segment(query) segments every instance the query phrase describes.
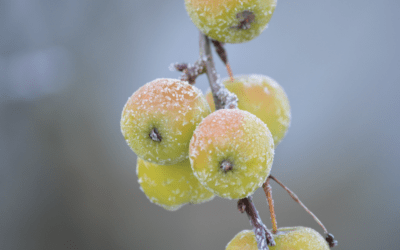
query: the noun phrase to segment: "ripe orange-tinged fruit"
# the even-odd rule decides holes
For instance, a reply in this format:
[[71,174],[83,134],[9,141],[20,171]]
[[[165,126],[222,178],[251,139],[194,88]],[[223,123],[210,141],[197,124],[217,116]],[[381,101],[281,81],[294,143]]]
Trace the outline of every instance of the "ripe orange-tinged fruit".
[[[231,92],[237,95],[238,99],[238,109],[245,110],[255,115],[263,121],[268,127],[273,137],[275,146],[277,146],[285,135],[290,125],[291,119],[291,115],[289,101],[283,88],[276,81],[269,77],[261,75],[245,75],[241,76],[235,76],[233,82],[228,78],[223,80],[225,87]],[[206,94],[206,98],[210,106],[212,112],[215,110],[212,94],[209,90]]]
[[249,112],[237,109],[222,109],[212,113],[208,116],[199,124],[194,133],[190,143],[190,162],[195,175],[204,186],[220,197],[232,199],[238,199],[246,197],[250,195],[264,183],[270,172],[274,154],[274,145],[272,136],[266,125],[258,118]]
[[203,187],[193,174],[189,160],[186,160],[173,165],[159,165],[145,161],[139,158],[137,160],[137,174],[141,188],[150,201],[170,211],[175,211],[185,204],[189,203],[196,204],[211,200],[214,196],[214,194]]
[[[277,234],[273,235],[276,245],[274,246],[269,246],[269,250],[330,250],[329,246],[325,239],[317,232],[311,228],[301,227],[290,227],[286,228],[279,228]],[[234,237],[227,245],[226,250],[258,250],[255,236],[254,231],[250,230],[243,230]]]
[[121,130],[128,144],[135,153],[141,158],[147,161],[163,165],[168,165],[180,162],[188,158],[189,142],[196,127],[201,121],[205,117],[210,113],[210,108],[201,91],[197,88],[191,85],[186,82],[175,79],[157,79],[146,84],[137,90],[128,100],[123,110],[121,120]]
[[185,0],[186,9],[192,21],[201,32],[213,39],[221,42],[230,43],[241,43],[249,41],[260,35],[262,31],[266,28],[269,21],[275,9],[278,0]]

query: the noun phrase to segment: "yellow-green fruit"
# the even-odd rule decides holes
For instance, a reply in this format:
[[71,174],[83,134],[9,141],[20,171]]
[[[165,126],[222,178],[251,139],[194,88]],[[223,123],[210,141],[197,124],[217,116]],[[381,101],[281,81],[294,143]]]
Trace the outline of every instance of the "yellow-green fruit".
[[138,157],[150,162],[163,165],[168,165],[178,163],[188,158],[189,146],[189,142],[196,127],[201,121],[205,117],[210,113],[210,108],[201,91],[197,88],[191,85],[186,82],[175,79],[157,79],[146,84],[137,90],[128,100],[123,109],[121,120],[121,130],[128,144]]
[[[276,245],[274,246],[269,246],[269,250],[330,250],[329,246],[325,239],[317,232],[311,228],[301,227],[289,227],[287,228],[282,228],[278,229],[278,233],[273,235]],[[243,230],[234,237],[228,244],[225,250],[258,250],[255,236],[254,231],[250,230]]]
[[[224,84],[229,91],[237,95],[239,101],[238,104],[238,109],[245,110],[255,115],[265,123],[266,123],[274,139],[275,146],[277,146],[285,135],[290,125],[291,119],[290,105],[286,94],[283,88],[276,81],[269,77],[261,75],[245,75],[241,76],[235,76],[233,82],[228,78],[223,80]],[[208,90],[206,97],[212,111],[214,111],[215,107],[212,94]]]
[[220,197],[232,199],[238,199],[246,197],[250,195],[259,187],[264,183],[270,172],[273,160],[274,152],[274,145],[272,136],[266,125],[258,118],[249,112],[237,109],[222,109],[212,113],[208,116],[199,124],[194,133],[190,143],[190,160],[193,171],[195,175],[204,186]]
[[226,43],[241,43],[249,41],[260,35],[262,31],[266,28],[268,23],[271,18],[277,4],[277,0],[185,0],[186,9],[192,21],[197,27],[202,32],[206,35],[215,40]]
[[214,194],[203,187],[193,174],[189,160],[186,160],[173,165],[159,165],[142,160],[143,159],[137,158],[137,174],[141,188],[150,201],[170,211],[175,211],[185,204],[189,203],[196,204],[211,200],[214,196]]

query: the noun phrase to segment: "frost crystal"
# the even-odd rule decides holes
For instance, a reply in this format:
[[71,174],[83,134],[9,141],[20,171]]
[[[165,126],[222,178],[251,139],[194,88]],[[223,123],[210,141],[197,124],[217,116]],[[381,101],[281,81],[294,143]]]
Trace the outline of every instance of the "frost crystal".
[[167,165],[176,163],[182,161],[188,157],[188,149],[190,140],[193,132],[196,127],[201,121],[205,117],[211,112],[201,90],[191,85],[186,82],[175,79],[157,79],[144,85],[130,97],[124,108],[121,119],[121,130],[128,144],[137,155],[142,158],[154,163]]
[[[260,187],[267,177],[271,168],[274,152],[274,146],[272,136],[264,123],[255,116],[246,111],[235,109],[221,109],[209,115],[199,124],[194,133],[189,148],[189,155],[194,172],[202,184],[218,195],[225,198],[236,199],[246,197],[251,194],[259,187]],[[231,164],[221,164],[229,162]]]

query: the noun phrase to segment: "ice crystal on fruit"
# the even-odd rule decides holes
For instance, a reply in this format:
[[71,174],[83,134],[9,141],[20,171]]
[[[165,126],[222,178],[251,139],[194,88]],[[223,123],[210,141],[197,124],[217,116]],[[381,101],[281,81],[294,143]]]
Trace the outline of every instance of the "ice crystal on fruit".
[[[189,153],[191,164],[195,174],[201,183],[218,195],[222,197],[234,199],[242,198],[251,194],[264,182],[268,175],[271,167],[274,154],[274,146],[272,137],[266,125],[255,116],[245,111],[234,109],[222,109],[213,113],[204,119],[195,130],[190,144]],[[225,172],[221,167],[221,162],[228,161],[232,163],[231,170]]]
[[[121,119],[121,129],[128,144],[139,157],[158,164],[173,164],[182,161],[188,157],[188,149],[191,136],[197,124],[210,113],[209,107],[202,94],[201,90],[191,85],[186,82],[175,79],[157,79],[143,86],[130,97],[124,108]],[[157,133],[152,133],[152,131],[157,131]]]
[[259,35],[266,27],[276,6],[276,0],[253,0],[239,1],[221,0],[213,2],[207,1],[201,1],[185,0],[186,9],[193,23],[205,34],[215,40],[231,43],[239,43],[248,41]]
[[188,160],[182,162],[177,164],[165,166],[148,162],[138,158],[137,163],[137,174],[140,185],[140,189],[145,193],[149,200],[156,204],[161,206],[168,210],[173,211],[177,210],[185,204],[190,203],[194,204],[208,201],[214,197],[213,193],[204,188],[196,178],[193,173]]

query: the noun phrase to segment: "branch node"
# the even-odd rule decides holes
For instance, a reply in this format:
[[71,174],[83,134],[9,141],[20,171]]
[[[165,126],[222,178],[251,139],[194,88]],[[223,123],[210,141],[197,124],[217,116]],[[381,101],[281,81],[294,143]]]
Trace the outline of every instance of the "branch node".
[[205,61],[203,57],[195,61],[194,65],[189,64],[185,63],[174,63],[169,66],[170,71],[178,71],[183,72],[180,77],[180,80],[189,82],[189,84],[195,84],[195,81],[198,76],[202,74],[206,73]]
[[237,108],[238,99],[236,95],[228,91],[219,79],[219,77],[215,69],[210,47],[210,39],[204,34],[200,33],[200,58],[206,57],[205,63],[207,76],[209,81],[210,87],[213,94],[214,101],[216,110],[221,109],[233,108]]

